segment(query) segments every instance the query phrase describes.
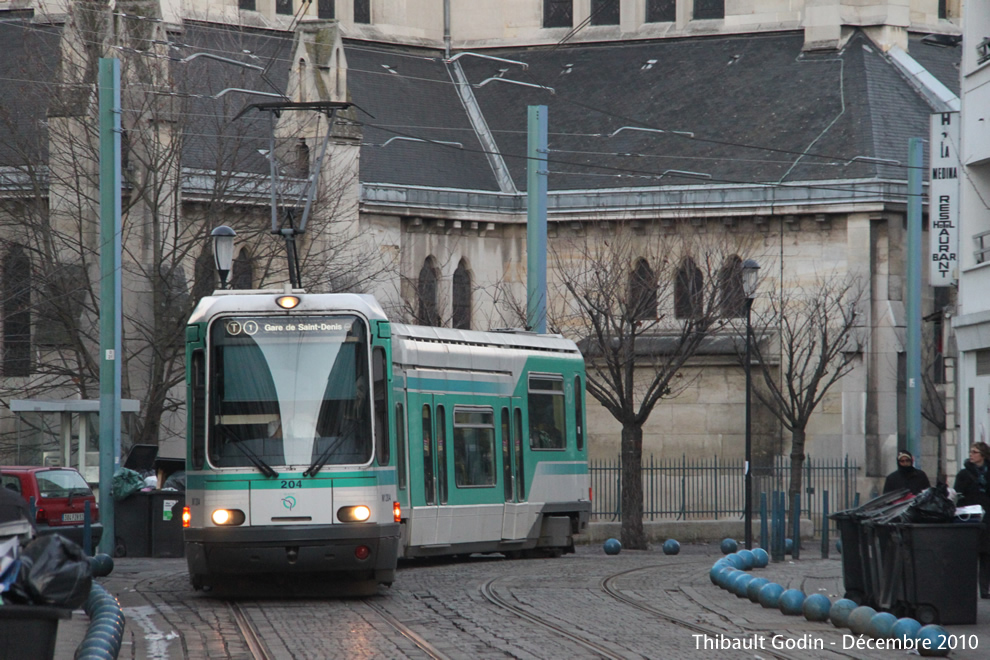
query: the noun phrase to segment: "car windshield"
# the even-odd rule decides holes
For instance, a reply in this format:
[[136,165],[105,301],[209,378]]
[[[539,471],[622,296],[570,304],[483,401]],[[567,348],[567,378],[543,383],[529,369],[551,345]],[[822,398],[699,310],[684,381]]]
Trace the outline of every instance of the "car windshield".
[[36,472],[36,478],[41,498],[48,498],[76,496],[87,496],[92,495],[91,489],[79,473],[73,470],[48,470]]
[[241,467],[253,465],[264,472],[275,466],[295,466],[316,464],[361,464],[371,459],[371,424],[368,391],[368,342],[365,322],[351,315],[308,317],[225,317],[213,323],[211,363],[211,427],[208,439],[210,461],[217,467]]

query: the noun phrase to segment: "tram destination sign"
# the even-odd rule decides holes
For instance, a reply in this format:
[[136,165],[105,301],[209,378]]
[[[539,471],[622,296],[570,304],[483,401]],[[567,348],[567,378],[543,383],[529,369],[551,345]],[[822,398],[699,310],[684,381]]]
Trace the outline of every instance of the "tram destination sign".
[[929,279],[932,287],[952,286],[958,275],[959,177],[960,163],[959,154],[960,120],[958,112],[932,114],[930,131],[929,232],[930,258]]
[[300,335],[341,337],[346,336],[353,326],[353,320],[349,319],[318,317],[263,317],[259,318],[228,318],[223,321],[225,331],[227,336],[233,337],[240,336],[273,336],[293,334]]

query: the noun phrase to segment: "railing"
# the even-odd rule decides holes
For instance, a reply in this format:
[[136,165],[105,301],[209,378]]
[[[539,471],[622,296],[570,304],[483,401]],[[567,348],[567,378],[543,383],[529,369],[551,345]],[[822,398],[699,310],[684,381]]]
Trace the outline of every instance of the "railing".
[[[650,456],[643,459],[643,516],[646,521],[661,519],[698,520],[741,519],[744,514],[744,461],[721,461],[717,458],[696,460],[678,459],[657,459]],[[803,466],[801,508],[802,516],[812,519],[816,535],[821,533],[824,493],[828,493],[828,511],[832,513],[852,507],[856,498],[856,483],[859,467],[847,458],[822,461],[807,457]],[[621,519],[621,461],[590,461],[589,466],[593,496],[592,521],[617,521]],[[769,507],[774,492],[787,490],[791,471],[789,457],[776,457],[773,467],[754,468],[752,483],[754,521],[759,521],[761,493],[766,493]],[[829,525],[833,532],[837,530],[833,523]]]

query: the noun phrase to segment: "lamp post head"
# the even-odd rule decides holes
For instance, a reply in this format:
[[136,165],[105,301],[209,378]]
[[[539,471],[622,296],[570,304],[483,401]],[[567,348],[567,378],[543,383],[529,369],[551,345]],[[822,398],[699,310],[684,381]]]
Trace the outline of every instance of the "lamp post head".
[[742,282],[744,295],[749,300],[755,299],[756,291],[758,284],[758,277],[760,266],[754,259],[747,259],[742,264]]
[[211,233],[213,240],[213,248],[215,265],[220,279],[220,288],[223,289],[227,287],[227,277],[231,269],[233,258],[233,245],[236,232],[225,224],[215,228]]

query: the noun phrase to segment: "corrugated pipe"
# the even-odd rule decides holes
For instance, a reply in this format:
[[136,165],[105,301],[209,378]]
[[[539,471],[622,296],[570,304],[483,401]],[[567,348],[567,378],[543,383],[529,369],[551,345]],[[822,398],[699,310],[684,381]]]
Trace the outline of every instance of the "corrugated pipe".
[[[86,613],[91,620],[84,640],[75,651],[75,660],[116,660],[122,643],[125,620],[119,601],[102,586],[94,582],[84,607]],[[109,575],[113,569],[113,559],[105,554],[100,554],[89,559],[94,576],[99,577]]]

